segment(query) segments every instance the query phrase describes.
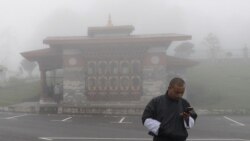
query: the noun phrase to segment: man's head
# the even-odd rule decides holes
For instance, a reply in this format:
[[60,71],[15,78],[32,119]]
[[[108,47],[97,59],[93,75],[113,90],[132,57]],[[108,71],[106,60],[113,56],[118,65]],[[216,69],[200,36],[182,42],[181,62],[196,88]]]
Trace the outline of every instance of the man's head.
[[177,78],[173,78],[170,82],[168,88],[168,96],[172,99],[176,100],[180,99],[183,95],[185,90],[185,81],[183,79],[176,77]]

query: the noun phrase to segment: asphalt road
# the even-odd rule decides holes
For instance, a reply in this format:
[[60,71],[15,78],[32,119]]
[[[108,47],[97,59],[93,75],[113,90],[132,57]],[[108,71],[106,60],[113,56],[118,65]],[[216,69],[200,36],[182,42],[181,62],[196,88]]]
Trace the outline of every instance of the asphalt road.
[[[35,114],[13,113],[0,113],[0,141],[46,141],[50,140],[57,141],[150,141],[153,139],[147,133],[146,129],[142,126],[140,117],[136,116],[114,116],[92,115],[43,115]],[[199,117],[194,128],[189,130],[189,141],[250,141],[250,116],[233,116],[221,115],[219,116],[199,116]]]

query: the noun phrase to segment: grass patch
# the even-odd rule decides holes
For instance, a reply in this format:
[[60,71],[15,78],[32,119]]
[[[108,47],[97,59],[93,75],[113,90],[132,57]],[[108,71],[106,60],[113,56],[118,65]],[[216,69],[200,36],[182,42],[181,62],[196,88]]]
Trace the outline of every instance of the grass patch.
[[1,87],[0,90],[0,106],[6,106],[19,103],[26,101],[38,101],[38,98],[41,91],[40,85],[40,81],[29,81],[22,79],[11,78],[8,82],[8,83],[5,87]]
[[188,70],[187,75],[190,96],[189,97],[190,101],[198,107],[203,108],[213,109],[217,108],[228,109],[234,109],[245,108],[250,109],[250,104],[248,104],[250,97],[250,62],[245,61],[241,60],[236,61],[224,60],[225,61],[209,62],[204,62],[199,64],[199,65]]

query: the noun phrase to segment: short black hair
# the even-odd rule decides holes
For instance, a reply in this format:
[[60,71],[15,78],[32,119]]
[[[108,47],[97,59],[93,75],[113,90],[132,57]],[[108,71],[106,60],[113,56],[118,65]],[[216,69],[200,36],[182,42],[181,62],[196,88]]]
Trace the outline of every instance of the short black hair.
[[185,82],[182,78],[176,77],[172,79],[169,84],[169,87],[176,85],[184,85],[185,83]]

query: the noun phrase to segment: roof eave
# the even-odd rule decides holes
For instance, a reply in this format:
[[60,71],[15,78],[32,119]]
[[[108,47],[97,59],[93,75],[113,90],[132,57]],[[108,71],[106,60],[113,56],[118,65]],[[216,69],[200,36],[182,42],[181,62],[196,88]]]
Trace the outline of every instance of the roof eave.
[[191,40],[193,36],[189,35],[185,35],[167,36],[153,36],[147,35],[149,36],[132,35],[134,36],[116,37],[104,37],[90,38],[86,36],[72,37],[48,37],[43,40],[43,43],[46,44],[50,45],[55,44],[93,44],[104,43],[108,44],[123,43],[131,43],[150,42],[163,42],[176,41]]

